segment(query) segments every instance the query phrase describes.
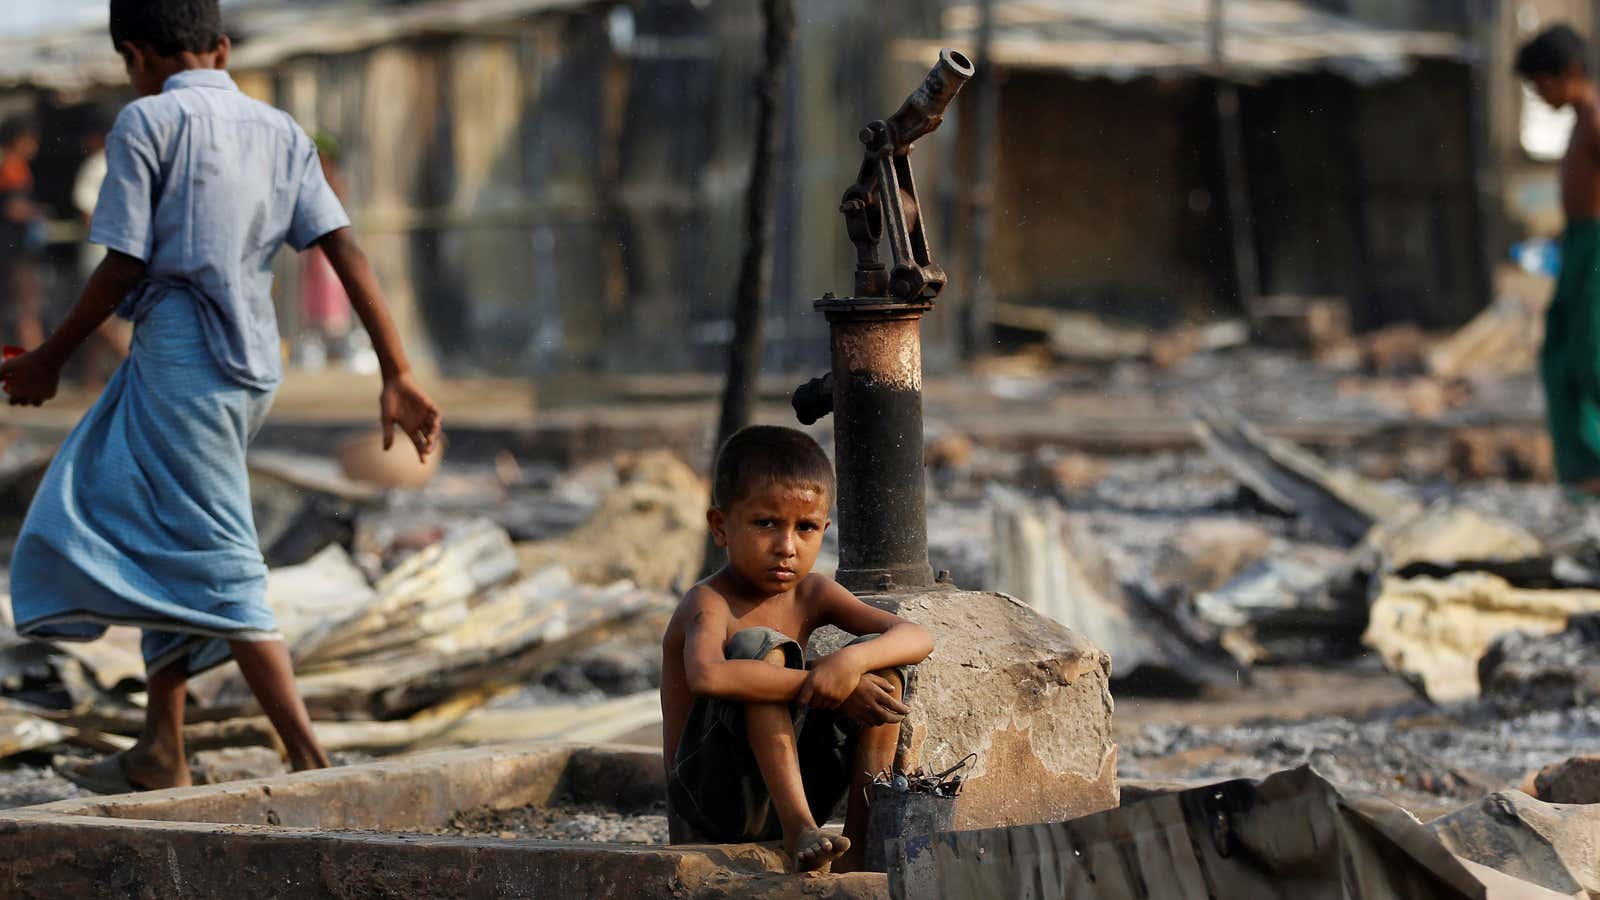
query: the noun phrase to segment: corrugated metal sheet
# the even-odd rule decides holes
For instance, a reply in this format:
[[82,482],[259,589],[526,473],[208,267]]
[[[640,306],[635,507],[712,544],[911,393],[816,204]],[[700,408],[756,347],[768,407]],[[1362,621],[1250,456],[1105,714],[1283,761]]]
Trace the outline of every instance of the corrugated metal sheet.
[[[397,40],[434,34],[460,34],[514,26],[519,19],[547,12],[590,7],[606,0],[438,0],[397,9],[365,9],[323,4],[265,3],[227,12],[226,25],[237,44],[229,67],[244,71],[269,68],[291,57],[342,54]],[[95,27],[0,41],[0,89],[29,87],[70,92],[126,84],[122,61],[113,51],[105,28]]]
[[[1002,67],[1057,70],[1085,76],[1124,79],[1147,76],[1209,73],[1215,71],[1212,44],[1212,2],[1202,0],[996,0],[992,59]],[[1404,74],[1412,60],[1423,58],[1462,58],[1467,50],[1462,39],[1451,33],[1387,29],[1329,13],[1299,0],[1226,0],[1222,68],[1231,79],[1248,80],[1302,71],[1327,70],[1361,81],[1379,80]],[[944,43],[975,51],[978,14],[975,4],[949,7],[944,16]],[[908,60],[923,60],[937,52],[937,42],[909,41],[897,43],[896,54]]]

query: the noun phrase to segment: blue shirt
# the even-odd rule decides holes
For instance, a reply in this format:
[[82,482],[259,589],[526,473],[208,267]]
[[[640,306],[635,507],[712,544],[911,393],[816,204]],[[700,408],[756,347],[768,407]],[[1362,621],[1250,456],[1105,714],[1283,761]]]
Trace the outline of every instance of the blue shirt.
[[282,378],[280,340],[271,295],[272,259],[285,242],[299,252],[326,234],[351,223],[323,176],[315,145],[287,113],[243,95],[226,71],[203,69],[180,72],[166,80],[161,94],[136,100],[122,111],[107,139],[107,173],[92,220],[89,240],[145,262],[148,276],[123,302],[117,313],[135,322],[174,291],[185,291],[197,298],[207,345],[217,364],[236,382],[259,389],[273,388]]

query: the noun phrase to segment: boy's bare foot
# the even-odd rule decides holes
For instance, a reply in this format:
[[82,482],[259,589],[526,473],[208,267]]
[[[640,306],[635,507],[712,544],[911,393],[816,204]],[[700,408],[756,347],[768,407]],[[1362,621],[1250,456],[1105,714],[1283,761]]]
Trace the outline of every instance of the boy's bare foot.
[[132,782],[147,789],[152,789],[188,786],[192,784],[191,774],[185,759],[170,758],[160,753],[143,753],[136,747],[121,755],[122,767]]
[[785,846],[797,873],[820,870],[849,850],[851,843],[848,838],[830,834],[817,827],[803,828],[791,839],[785,838]]
[[136,749],[114,754],[94,761],[78,760],[58,756],[52,764],[57,772],[71,782],[94,792],[104,794],[116,794],[186,786],[192,784],[187,765],[172,768],[141,757]]

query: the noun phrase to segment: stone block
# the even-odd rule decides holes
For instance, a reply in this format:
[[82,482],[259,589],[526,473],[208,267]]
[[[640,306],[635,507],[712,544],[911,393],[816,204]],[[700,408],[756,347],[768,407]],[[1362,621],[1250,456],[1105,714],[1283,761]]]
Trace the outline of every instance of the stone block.
[[608,897],[755,898],[759,900],[881,900],[888,895],[885,876],[871,873],[798,877],[786,873],[781,849],[775,843],[707,846],[618,845],[583,841],[435,833],[459,813],[472,810],[593,803],[622,812],[662,802],[664,787],[660,754],[652,748],[536,742],[450,751],[246,781],[108,797],[83,798],[0,812],[0,897],[202,897],[257,898]]
[[[946,769],[975,753],[955,817],[958,830],[1065,820],[1118,806],[1116,749],[1111,730],[1110,657],[1084,638],[1007,595],[949,588],[863,595],[863,599],[920,624],[934,634],[935,652],[916,669],[907,703],[912,710],[903,725],[902,746],[907,768]],[[835,629],[827,629],[813,639],[812,652],[829,652],[844,639]]]

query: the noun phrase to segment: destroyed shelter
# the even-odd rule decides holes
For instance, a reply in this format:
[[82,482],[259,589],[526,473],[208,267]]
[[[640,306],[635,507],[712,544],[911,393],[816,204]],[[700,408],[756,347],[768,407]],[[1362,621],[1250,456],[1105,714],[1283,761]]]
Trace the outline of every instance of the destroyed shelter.
[[[393,304],[407,343],[448,374],[559,375],[718,371],[731,326],[727,310],[744,235],[741,214],[756,110],[751,87],[760,59],[760,11],[756,5],[672,0],[432,0],[418,3],[245,2],[227,7],[225,23],[236,43],[230,68],[244,91],[289,111],[308,131],[337,137],[349,188],[346,203]],[[836,237],[836,191],[855,170],[854,128],[889,100],[882,83],[919,67],[890,62],[883,50],[890,34],[936,34],[935,3],[901,0],[872,8],[845,2],[807,3],[798,21],[779,196],[784,232],[775,249],[775,297],[768,325],[767,358],[774,367],[795,371],[821,362],[819,340],[826,326],[802,299],[815,289],[815,273],[844,269],[851,247]],[[45,127],[40,187],[66,214],[83,107],[92,102],[115,107],[129,99],[121,62],[99,26],[0,43],[0,110],[35,113]],[[290,343],[298,326],[295,261],[285,254],[278,278],[279,319]],[[70,302],[76,221],[58,225],[57,305]],[[834,152],[800,148],[821,138]]]
[[[1228,3],[1218,42],[1209,2],[1020,0],[996,3],[993,62],[1001,70],[994,209],[1000,222],[987,271],[1002,325],[1060,306],[1160,324],[1249,314],[1256,298],[1336,298],[1359,330],[1403,320],[1438,329],[1462,323],[1490,300],[1490,262],[1521,233],[1551,166],[1524,156],[1502,192],[1483,169],[1512,155],[1520,101],[1502,77],[1518,33],[1511,3],[1477,23],[1492,52],[1477,52],[1466,13],[1414,2],[1335,14],[1303,0]],[[741,4],[575,0],[436,0],[409,4],[242,3],[229,9],[240,86],[339,141],[351,209],[412,343],[426,348],[445,373],[555,376],[716,371],[732,326],[726,312],[743,231],[740,215],[755,109],[748,89],[759,57],[759,11]],[[974,46],[977,6],[900,0],[874,13],[844,2],[806,3],[799,18],[787,106],[765,358],[769,371],[813,369],[824,324],[806,302],[817,274],[847,266],[849,249],[832,234],[837,196],[812,187],[845,182],[855,163],[850,126],[887,101],[883,86],[943,43]],[[46,128],[39,183],[64,220],[85,103],[113,107],[127,98],[119,62],[98,27],[0,44],[0,109],[35,112]],[[962,282],[976,122],[970,96],[953,109],[951,126],[918,151],[923,193],[944,211],[934,242]],[[929,364],[937,371],[958,355],[960,313],[929,324]],[[54,304],[63,307],[77,286],[70,267],[76,222],[59,224]],[[294,259],[282,261],[279,319],[290,342],[299,326]],[[1237,116],[1218,114],[1221,86],[1238,96]],[[1229,191],[1248,197],[1247,216],[1230,214]],[[971,291],[955,291],[944,303],[960,307]]]
[[[1295,0],[1239,3],[1063,0],[994,2],[991,59],[1001,72],[994,207],[997,225],[990,271],[1000,324],[1030,317],[1010,307],[1036,304],[1107,313],[1142,323],[1246,314],[1259,298],[1328,296],[1344,300],[1358,329],[1408,320],[1430,328],[1459,325],[1489,299],[1478,260],[1477,206],[1469,45],[1462,35],[1437,28],[1381,26]],[[946,42],[977,46],[980,6],[965,2],[944,14]],[[904,57],[927,56],[931,43],[909,40],[898,47]],[[1247,199],[1242,210],[1230,209],[1233,195]]]

